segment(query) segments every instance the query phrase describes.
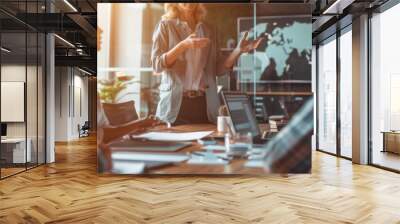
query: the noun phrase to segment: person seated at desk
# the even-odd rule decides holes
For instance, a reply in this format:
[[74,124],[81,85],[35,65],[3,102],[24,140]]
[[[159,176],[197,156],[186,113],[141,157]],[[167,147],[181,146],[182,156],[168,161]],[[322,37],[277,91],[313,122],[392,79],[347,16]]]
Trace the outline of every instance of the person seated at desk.
[[212,123],[216,123],[217,114],[220,103],[217,96],[216,75],[222,75],[231,70],[234,65],[241,54],[249,52],[257,48],[263,38],[261,38],[251,41],[247,40],[247,31],[239,43],[235,50],[228,56],[226,60],[222,61],[218,54],[219,47],[217,45],[216,34],[216,30],[203,23],[206,13],[204,5],[200,3],[165,3],[165,13],[154,31],[151,57],[152,67],[155,73],[161,73],[162,77],[160,87],[160,100],[157,107],[156,115],[162,120],[174,124]]
[[136,120],[117,126],[113,126],[109,125],[107,119],[105,115],[99,98],[97,100],[97,140],[98,150],[97,154],[98,160],[98,171],[103,172],[109,170],[111,166],[111,152],[109,148],[109,143],[122,137],[128,134],[136,132],[141,132],[147,129],[161,124],[161,121],[152,115],[145,118]]

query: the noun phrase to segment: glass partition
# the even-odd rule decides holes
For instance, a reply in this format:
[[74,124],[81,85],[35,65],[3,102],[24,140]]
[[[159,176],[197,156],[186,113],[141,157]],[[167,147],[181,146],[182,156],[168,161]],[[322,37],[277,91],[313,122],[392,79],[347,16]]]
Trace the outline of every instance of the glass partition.
[[400,49],[398,42],[400,34],[396,28],[400,19],[400,3],[381,13],[373,15],[371,21],[372,39],[371,51],[372,55],[371,92],[370,130],[372,143],[371,154],[372,164],[399,171],[400,169],[400,105],[399,101],[400,89],[400,64],[398,58],[398,53]]
[[319,108],[318,113],[318,149],[327,152],[336,154],[337,147],[336,142],[337,131],[336,118],[336,98],[337,94],[336,87],[337,78],[336,65],[336,36],[333,36],[323,43],[318,48],[318,104]]
[[[1,92],[0,106],[1,114],[0,174],[1,179],[37,166],[45,162],[45,81],[45,35],[39,31],[18,19],[16,17],[24,17],[29,13],[38,13],[43,12],[43,5],[44,1],[36,1],[32,2],[20,1],[18,3],[10,1],[5,2],[1,1],[0,7],[4,8],[10,12],[14,12],[9,14],[0,13],[0,19],[3,21],[0,24],[0,39],[1,55],[0,60],[1,74],[0,78],[1,84],[0,88]],[[18,16],[13,18],[14,13]]]
[[340,123],[340,155],[349,158],[353,157],[352,156],[352,37],[351,26],[350,26],[344,30],[340,37]]
[[38,34],[35,32],[27,32],[27,50],[28,54],[27,69],[26,105],[27,117],[27,140],[28,144],[27,149],[31,150],[31,159],[28,164],[27,163],[28,168],[36,166],[38,162],[38,137],[37,139],[38,131],[38,81],[38,43]]
[[1,46],[9,51],[2,51],[1,64],[1,117],[2,129],[1,152],[3,164],[2,169],[2,178],[26,170],[26,162],[31,162],[31,152],[29,147],[30,143],[27,144],[26,105],[26,100],[27,57],[27,37],[25,32],[16,32],[4,33],[1,34]]

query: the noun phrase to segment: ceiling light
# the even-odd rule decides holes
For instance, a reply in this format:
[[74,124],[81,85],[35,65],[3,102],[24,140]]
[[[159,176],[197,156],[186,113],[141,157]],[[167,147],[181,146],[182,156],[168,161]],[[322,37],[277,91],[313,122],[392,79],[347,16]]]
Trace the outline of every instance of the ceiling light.
[[78,71],[79,70],[84,73],[90,76],[92,76],[92,74],[87,71],[82,69],[78,67]]
[[65,4],[67,4],[73,11],[78,12],[78,11],[68,0],[64,0]]
[[327,9],[326,8],[322,14],[339,14],[343,13],[343,10],[353,3],[356,0],[337,0],[331,4]]
[[58,39],[62,41],[66,44],[73,48],[75,48],[75,45],[65,39],[60,36],[56,34],[53,35],[58,38]]
[[4,47],[1,47],[1,49],[0,47],[1,51],[3,51],[7,53],[10,53],[12,51]]

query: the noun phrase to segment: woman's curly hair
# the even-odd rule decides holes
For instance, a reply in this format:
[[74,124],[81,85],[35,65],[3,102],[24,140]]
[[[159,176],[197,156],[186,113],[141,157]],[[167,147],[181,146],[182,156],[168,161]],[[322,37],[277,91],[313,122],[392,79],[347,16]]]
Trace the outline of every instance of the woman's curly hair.
[[[162,19],[179,19],[180,17],[181,12],[180,11],[179,3],[165,3],[164,7],[165,9],[165,13],[162,17]],[[206,15],[206,10],[203,4],[198,2],[195,14],[196,23],[197,22],[203,21]]]

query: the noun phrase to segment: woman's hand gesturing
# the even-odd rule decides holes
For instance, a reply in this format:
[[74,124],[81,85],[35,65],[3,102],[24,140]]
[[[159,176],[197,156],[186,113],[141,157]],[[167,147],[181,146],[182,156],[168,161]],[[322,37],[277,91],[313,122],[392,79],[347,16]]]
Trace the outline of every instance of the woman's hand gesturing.
[[201,38],[196,36],[196,34],[191,34],[185,39],[181,42],[184,48],[186,49],[190,49],[203,48],[207,46],[209,44],[210,40],[209,38]]
[[251,41],[247,39],[248,35],[248,31],[247,30],[244,34],[244,35],[240,41],[239,42],[238,47],[237,45],[238,50],[242,53],[247,53],[257,48],[261,42],[264,38],[261,37]]

